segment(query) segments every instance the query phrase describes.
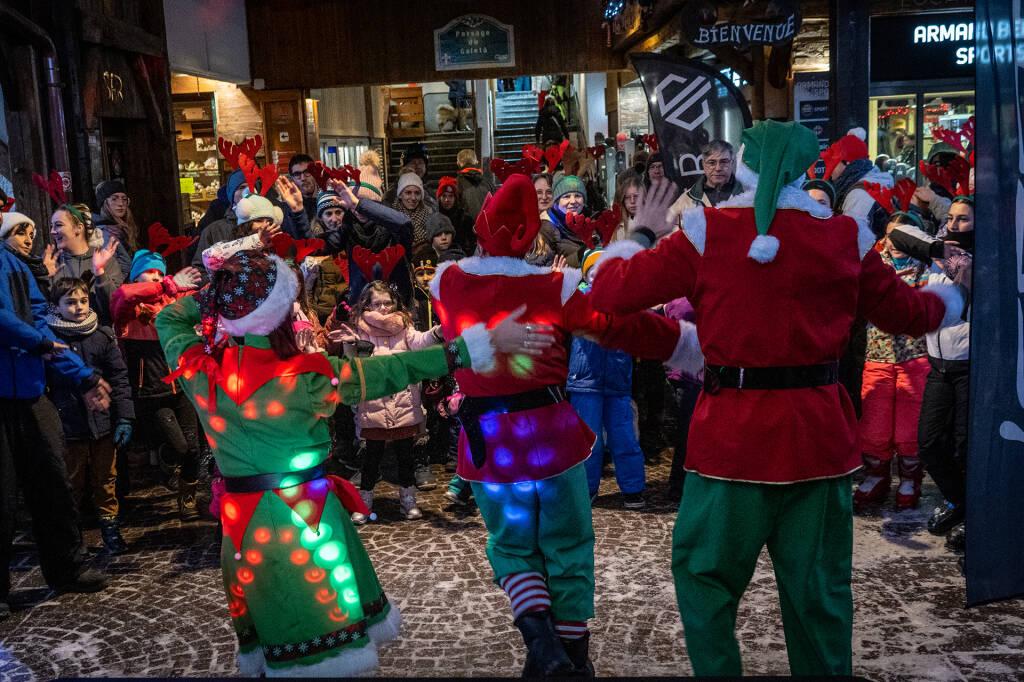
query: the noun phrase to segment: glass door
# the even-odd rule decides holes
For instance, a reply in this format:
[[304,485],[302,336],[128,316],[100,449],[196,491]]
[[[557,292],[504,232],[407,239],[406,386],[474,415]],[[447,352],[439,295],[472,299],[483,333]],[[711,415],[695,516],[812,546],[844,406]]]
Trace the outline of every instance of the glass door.
[[869,104],[869,118],[870,122],[867,141],[871,158],[882,168],[895,174],[906,175],[916,167],[917,99],[915,94],[900,95],[871,98]]
[[937,142],[932,135],[932,130],[937,126],[957,132],[975,113],[975,106],[974,93],[970,91],[961,92],[933,93],[924,93],[923,120],[923,158],[927,159],[933,147]]

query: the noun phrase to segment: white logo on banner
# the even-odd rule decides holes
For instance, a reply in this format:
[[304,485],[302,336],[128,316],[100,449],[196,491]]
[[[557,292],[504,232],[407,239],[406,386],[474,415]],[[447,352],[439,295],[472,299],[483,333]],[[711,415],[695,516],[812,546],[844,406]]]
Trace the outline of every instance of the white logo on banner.
[[[690,80],[674,74],[670,74],[659,82],[654,90],[657,100],[659,112],[665,121],[691,132],[711,116],[708,103],[704,97],[710,90],[712,86],[710,82],[706,77],[700,76]],[[678,83],[682,87],[667,103],[664,96],[665,90],[674,83]],[[699,103],[700,107],[695,116],[687,119],[681,117]]]

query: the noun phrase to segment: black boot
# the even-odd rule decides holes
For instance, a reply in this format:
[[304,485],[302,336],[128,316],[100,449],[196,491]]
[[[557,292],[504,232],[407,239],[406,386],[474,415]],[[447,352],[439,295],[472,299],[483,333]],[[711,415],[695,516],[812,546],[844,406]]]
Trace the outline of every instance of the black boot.
[[526,664],[521,677],[527,678],[562,676],[572,675],[574,668],[573,663],[569,658],[555,629],[551,611],[536,611],[521,615],[514,623],[522,634],[527,650]]
[[590,634],[588,631],[582,638],[570,639],[562,638],[562,644],[574,667],[574,675],[588,679],[593,679],[595,676],[594,666],[589,658],[589,644]]
[[200,518],[197,500],[197,495],[198,481],[185,481],[184,478],[179,478],[178,487],[178,495],[177,500],[179,516],[182,521],[194,521]]
[[121,535],[120,531],[119,524],[116,518],[101,518],[99,522],[103,542],[110,554],[115,555],[122,554],[128,551],[128,546]]
[[965,551],[966,542],[965,527],[965,523],[960,523],[951,530],[946,537],[945,543],[947,550],[962,555]]
[[955,526],[965,519],[965,509],[963,504],[957,505],[947,502],[936,508],[927,523],[927,528],[930,533],[934,535],[945,535]]

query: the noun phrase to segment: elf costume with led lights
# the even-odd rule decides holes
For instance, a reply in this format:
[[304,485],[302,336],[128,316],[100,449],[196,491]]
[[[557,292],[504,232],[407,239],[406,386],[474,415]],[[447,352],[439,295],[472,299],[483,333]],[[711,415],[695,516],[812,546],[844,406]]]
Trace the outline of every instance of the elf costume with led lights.
[[567,402],[564,387],[568,373],[567,337],[582,333],[605,345],[620,348],[640,357],[701,363],[693,330],[651,313],[615,317],[596,312],[577,288],[581,278],[580,270],[531,266],[523,260],[540,230],[535,191],[527,175],[515,174],[492,196],[488,196],[474,225],[484,255],[440,264],[430,287],[446,339],[454,337],[465,329],[482,322],[492,326],[521,304],[527,305],[522,321],[551,325],[557,340],[540,356],[498,354],[495,371],[459,370],[454,375],[464,396],[456,416],[460,422],[458,475],[469,481],[489,533],[487,552],[497,583],[508,593],[517,627],[521,630],[528,649],[524,676],[594,673],[588,655],[587,621],[593,616],[594,580],[593,534],[589,494],[583,462],[589,455],[595,436]]
[[298,289],[297,277],[280,257],[247,250],[226,254],[229,244],[219,244],[217,258],[203,257],[212,272],[210,287],[166,306],[156,318],[156,327],[168,361],[197,410],[226,483],[220,514],[223,525],[222,570],[231,617],[239,642],[239,664],[243,673],[273,676],[349,676],[372,670],[378,664],[375,643],[397,637],[400,616],[387,600],[349,517],[349,512],[369,513],[351,484],[324,473],[331,444],[327,422],[340,402],[350,404],[394,393],[415,382],[444,375],[455,367],[493,365],[490,335],[481,324],[446,346],[376,358],[343,360],[320,353],[300,353],[295,345],[290,316]]
[[852,544],[851,473],[861,466],[855,415],[848,395],[837,381],[838,366],[854,316],[862,316],[885,332],[920,335],[961,314],[962,294],[954,287],[911,289],[880,258],[869,229],[849,217],[832,215],[799,189],[806,169],[819,153],[812,131],[798,124],[765,121],[745,131],[737,177],[747,191],[713,208],[695,207],[682,213],[682,229],[645,250],[667,226],[638,226],[633,240],[614,243],[606,251],[589,297],[596,308],[612,313],[627,313],[683,296],[692,303],[705,359],[704,385],[691,422],[686,459],[687,481],[673,536],[673,572],[689,655],[696,675],[741,675],[742,668],[734,630],[738,604],[753,573],[762,548],[767,545],[778,583],[791,672],[795,675],[851,674],[852,600],[850,585]]

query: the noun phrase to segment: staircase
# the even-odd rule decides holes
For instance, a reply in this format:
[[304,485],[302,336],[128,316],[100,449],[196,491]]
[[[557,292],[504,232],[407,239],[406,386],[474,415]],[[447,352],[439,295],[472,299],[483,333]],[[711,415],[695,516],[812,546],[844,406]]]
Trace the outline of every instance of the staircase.
[[418,138],[404,138],[392,140],[390,146],[390,155],[388,161],[389,173],[388,184],[397,184],[403,151],[412,145],[421,142],[426,145],[430,159],[428,168],[427,181],[436,183],[443,175],[455,176],[458,171],[456,159],[458,152],[463,149],[477,149],[475,133],[470,132],[460,133],[428,133]]
[[512,163],[520,159],[522,147],[527,144],[535,143],[534,130],[538,113],[537,99],[538,92],[497,92],[494,143],[494,156]]

